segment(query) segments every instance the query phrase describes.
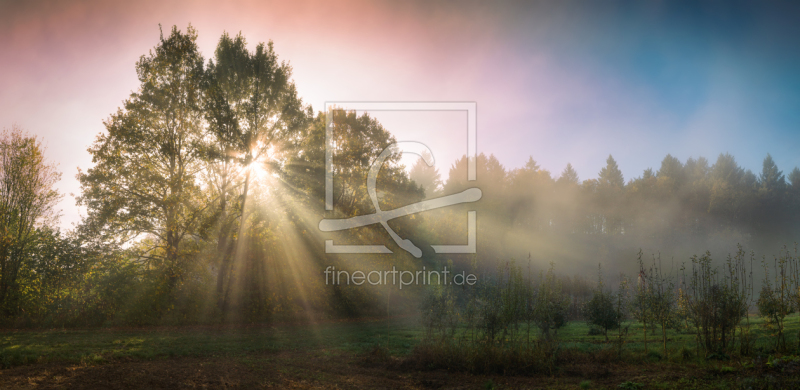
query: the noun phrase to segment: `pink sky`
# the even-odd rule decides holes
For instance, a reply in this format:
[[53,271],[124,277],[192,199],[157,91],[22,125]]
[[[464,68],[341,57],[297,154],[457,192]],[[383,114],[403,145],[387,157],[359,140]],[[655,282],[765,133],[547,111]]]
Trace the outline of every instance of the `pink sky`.
[[[138,87],[134,66],[138,58],[157,44],[160,22],[166,32],[173,24],[184,30],[190,22],[199,32],[199,46],[207,60],[212,55],[216,42],[223,31],[243,33],[251,45],[272,39],[280,58],[291,62],[300,95],[318,110],[328,101],[473,101],[487,94],[475,86],[486,82],[487,58],[502,56],[503,44],[494,40],[491,19],[477,24],[467,17],[442,10],[423,14],[412,8],[367,2],[336,4],[329,2],[302,3],[268,2],[187,2],[163,4],[159,2],[116,4],[100,1],[88,2],[43,2],[32,5],[3,5],[0,50],[6,54],[0,79],[0,124],[6,128],[16,123],[31,133],[41,136],[48,147],[48,157],[59,164],[64,176],[58,187],[66,194],[80,192],[75,176],[77,167],[86,168],[92,163],[86,149],[97,133],[104,131],[102,121],[118,108],[131,91]],[[65,226],[78,221],[79,210],[68,195],[62,203]],[[491,79],[498,94],[505,94],[511,73]],[[439,159],[445,171],[450,162]]]

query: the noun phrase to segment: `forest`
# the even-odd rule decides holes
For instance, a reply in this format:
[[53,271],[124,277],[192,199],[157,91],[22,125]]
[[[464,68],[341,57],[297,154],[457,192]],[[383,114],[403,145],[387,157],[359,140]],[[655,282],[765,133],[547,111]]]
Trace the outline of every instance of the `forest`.
[[[76,199],[85,212],[81,223],[66,232],[59,227],[57,204],[64,195],[54,189],[63,172],[44,157],[44,140],[15,125],[0,134],[0,326],[9,329],[35,329],[137,326],[236,326],[385,318],[413,318],[419,331],[418,343],[407,348],[411,365],[477,373],[552,373],[568,354],[579,354],[564,334],[577,327],[606,349],[592,351],[621,359],[626,352],[656,360],[680,357],[724,360],[800,350],[793,313],[800,310],[800,168],[779,166],[766,154],[761,167],[741,167],[731,154],[681,160],[669,154],[636,177],[625,179],[613,155],[598,164],[597,178],[581,178],[570,163],[560,173],[543,170],[532,155],[523,167],[507,169],[496,155],[462,156],[444,173],[420,160],[409,168],[400,164],[400,155],[392,155],[377,177],[381,210],[391,209],[477,187],[484,193],[478,202],[398,218],[390,222],[393,230],[424,250],[420,260],[398,248],[384,229],[373,225],[336,233],[322,233],[318,227],[321,218],[344,218],[376,212],[367,190],[367,174],[374,159],[397,139],[371,115],[342,110],[316,111],[298,95],[290,64],[280,60],[271,41],[249,50],[245,36],[224,34],[208,59],[197,48],[197,30],[165,30],[154,48],[134,65],[140,87],[104,120],[105,129],[88,148],[93,165],[76,173],[82,190]],[[325,267],[343,270],[416,270],[429,269],[477,274],[477,286],[423,285],[419,286],[328,284]],[[477,254],[436,254],[430,244],[465,242],[467,210],[478,211]],[[385,243],[395,254],[325,254],[325,239],[355,243]],[[324,211],[327,121],[333,125],[334,211]],[[469,158],[476,158],[477,182],[466,181]],[[4,366],[23,364],[9,359],[4,354]]]

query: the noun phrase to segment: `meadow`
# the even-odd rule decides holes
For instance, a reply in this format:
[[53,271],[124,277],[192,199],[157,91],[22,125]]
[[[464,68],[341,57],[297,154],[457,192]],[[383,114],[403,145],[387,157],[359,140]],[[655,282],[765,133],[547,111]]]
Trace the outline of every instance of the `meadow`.
[[[424,352],[424,331],[417,317],[328,322],[315,324],[290,323],[275,325],[120,328],[28,330],[4,331],[0,336],[0,388],[11,388],[230,388],[520,388],[645,389],[793,388],[800,377],[800,361],[795,354],[774,354],[774,339],[758,317],[750,318],[752,332],[757,336],[754,356],[698,356],[693,333],[668,330],[668,354],[664,357],[659,337],[660,329],[648,337],[648,353],[644,352],[644,337],[641,324],[631,323],[621,358],[612,358],[617,346],[600,335],[589,336],[590,328],[585,322],[574,321],[560,329],[556,338],[559,347],[554,370],[550,372],[512,373],[476,373],[421,366],[417,355]],[[793,315],[787,318],[787,344],[796,350],[800,317]]]

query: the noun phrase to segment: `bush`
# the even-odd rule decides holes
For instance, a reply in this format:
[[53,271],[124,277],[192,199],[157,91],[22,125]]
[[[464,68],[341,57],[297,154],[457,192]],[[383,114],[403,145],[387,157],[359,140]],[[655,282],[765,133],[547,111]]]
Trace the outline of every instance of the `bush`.
[[758,299],[756,303],[760,314],[765,320],[765,327],[775,331],[776,345],[776,349],[780,351],[785,351],[787,347],[784,334],[785,326],[785,317],[794,312],[794,308],[790,283],[790,268],[792,268],[792,256],[788,253],[775,260],[775,277],[774,281],[770,281],[768,267],[765,261],[761,260],[765,271],[764,281]]
[[[584,314],[589,325],[599,327],[601,334],[605,336],[606,341],[608,341],[608,330],[616,329],[620,327],[621,313],[615,309],[614,298],[610,292],[605,292],[602,277],[602,269],[598,266],[598,283],[596,288],[590,301],[585,304],[584,309]],[[589,335],[592,335],[592,331],[597,328],[592,328]]]
[[550,268],[546,274],[540,276],[540,280],[534,299],[533,297],[534,306],[531,314],[533,321],[540,330],[543,339],[548,340],[554,336],[551,332],[557,333],[558,329],[566,325],[566,315],[569,305],[569,298],[563,294],[561,283],[555,276],[554,263],[551,263]]
[[721,273],[711,267],[712,259],[709,251],[700,257],[692,256],[692,272],[690,276],[684,275],[680,295],[680,305],[690,323],[694,326],[697,335],[698,348],[704,348],[707,353],[727,353],[734,345],[735,330],[746,316],[751,296],[752,274],[752,254],[749,270],[745,260],[745,253],[739,245],[736,256],[728,258],[726,264]]

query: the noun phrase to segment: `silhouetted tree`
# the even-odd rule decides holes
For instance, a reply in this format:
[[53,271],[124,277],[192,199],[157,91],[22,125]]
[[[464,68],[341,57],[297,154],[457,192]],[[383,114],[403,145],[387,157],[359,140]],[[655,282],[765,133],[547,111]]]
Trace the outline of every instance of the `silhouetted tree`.
[[579,184],[579,178],[578,174],[569,162],[562,172],[558,180],[559,183],[566,183]]
[[[434,198],[442,183],[441,176],[435,166],[428,166],[424,158],[419,158],[412,167],[408,176],[424,190],[426,198]],[[430,155],[426,152],[422,152],[424,153]]]
[[619,169],[617,163],[614,159],[610,154],[606,161],[606,165],[599,173],[599,184],[602,186],[620,188],[624,187],[624,178],[621,171]]

